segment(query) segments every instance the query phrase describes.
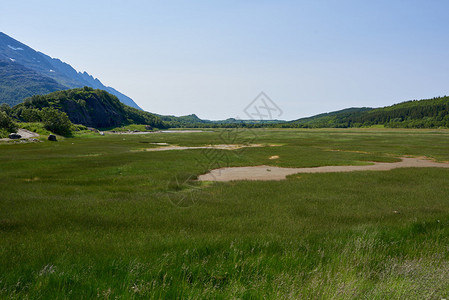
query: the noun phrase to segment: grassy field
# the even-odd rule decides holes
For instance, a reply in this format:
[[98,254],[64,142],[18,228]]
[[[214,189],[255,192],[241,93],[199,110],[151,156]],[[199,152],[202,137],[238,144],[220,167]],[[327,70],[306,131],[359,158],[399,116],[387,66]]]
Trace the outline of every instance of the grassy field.
[[[283,182],[264,182],[198,183],[191,180],[211,167],[259,165],[263,164],[290,167],[308,167],[330,165],[366,164],[372,161],[394,162],[401,155],[425,156],[441,161],[449,161],[449,130],[333,129],[319,130],[219,130],[196,133],[160,133],[144,135],[84,135],[59,141],[0,146],[0,298],[19,299],[48,299],[211,298],[218,299],[297,298],[437,299],[449,297],[449,170],[428,168],[395,169],[391,171],[293,175]],[[145,148],[158,147],[150,143],[165,143],[187,146],[247,142],[263,144],[268,147],[237,150],[197,150],[146,152]],[[279,156],[278,160],[268,160],[273,155]]]

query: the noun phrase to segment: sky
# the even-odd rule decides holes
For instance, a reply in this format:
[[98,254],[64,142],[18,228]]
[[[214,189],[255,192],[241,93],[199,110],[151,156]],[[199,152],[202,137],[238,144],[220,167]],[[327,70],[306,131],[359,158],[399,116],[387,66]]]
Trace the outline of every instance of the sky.
[[348,0],[271,1],[261,0],[192,1],[84,0],[71,1],[49,0],[14,0],[0,9],[0,31],[39,51],[68,63],[79,71],[85,71],[130,97],[144,110],[165,115],[182,115],[195,114],[204,119],[245,118],[244,110],[260,92],[265,92],[283,113],[278,119],[290,120],[349,107],[379,107],[409,100],[430,98],[449,94],[449,0],[378,0],[374,1]]

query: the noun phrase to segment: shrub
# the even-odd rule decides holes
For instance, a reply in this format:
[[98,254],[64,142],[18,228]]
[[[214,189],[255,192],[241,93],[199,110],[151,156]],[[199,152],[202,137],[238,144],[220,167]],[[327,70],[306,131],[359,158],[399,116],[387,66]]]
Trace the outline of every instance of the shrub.
[[18,128],[17,125],[10,116],[8,116],[6,112],[2,111],[0,111],[0,128],[1,128],[10,132],[16,132]]
[[18,117],[21,121],[28,122],[40,122],[41,120],[40,112],[38,109],[28,108],[24,108],[20,110],[19,111],[20,115]]
[[89,129],[85,126],[81,124],[74,124],[72,128],[75,131],[82,131],[87,130]]
[[2,111],[8,114],[9,115],[11,115],[12,109],[8,104],[4,103],[3,102],[0,106],[0,111]]
[[41,118],[43,122],[46,129],[52,132],[60,135],[67,136],[72,134],[72,124],[69,119],[66,113],[65,113],[53,108],[45,107],[40,112]]

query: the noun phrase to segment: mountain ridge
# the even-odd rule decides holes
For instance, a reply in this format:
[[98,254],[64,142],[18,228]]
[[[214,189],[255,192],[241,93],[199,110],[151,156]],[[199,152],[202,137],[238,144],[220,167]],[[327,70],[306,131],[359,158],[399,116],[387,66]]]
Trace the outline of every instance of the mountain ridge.
[[[111,87],[103,85],[100,80],[85,72],[78,72],[69,64],[64,62],[57,58],[53,58],[41,52],[35,50],[19,41],[18,41],[2,32],[0,32],[0,59],[13,62],[21,65],[36,72],[41,75],[51,78],[66,89],[77,88],[88,86],[97,89],[102,89],[118,97],[121,102],[127,105],[141,110],[141,108],[129,97]],[[16,103],[21,100],[18,95],[15,99],[4,99],[0,98],[0,102],[12,102]]]
[[18,104],[26,98],[38,94],[45,94],[64,89],[66,88],[50,77],[44,76],[20,64],[15,63],[9,60],[4,60],[0,59],[0,99],[8,99],[8,101],[3,101],[11,106]]

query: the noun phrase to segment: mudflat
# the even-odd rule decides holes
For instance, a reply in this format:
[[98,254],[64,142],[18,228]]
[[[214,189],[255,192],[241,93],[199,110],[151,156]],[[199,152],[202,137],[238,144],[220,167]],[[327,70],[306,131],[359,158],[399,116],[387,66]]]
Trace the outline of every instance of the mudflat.
[[245,167],[227,167],[213,170],[210,172],[199,176],[198,181],[222,181],[245,180],[255,180],[264,181],[283,180],[287,178],[285,176],[302,173],[324,173],[343,172],[366,171],[386,171],[398,168],[427,168],[431,167],[444,168],[449,168],[449,163],[434,162],[423,157],[417,158],[403,157],[400,162],[388,163],[375,162],[371,165],[355,166],[326,166],[307,168],[290,168],[269,166],[265,165]]

